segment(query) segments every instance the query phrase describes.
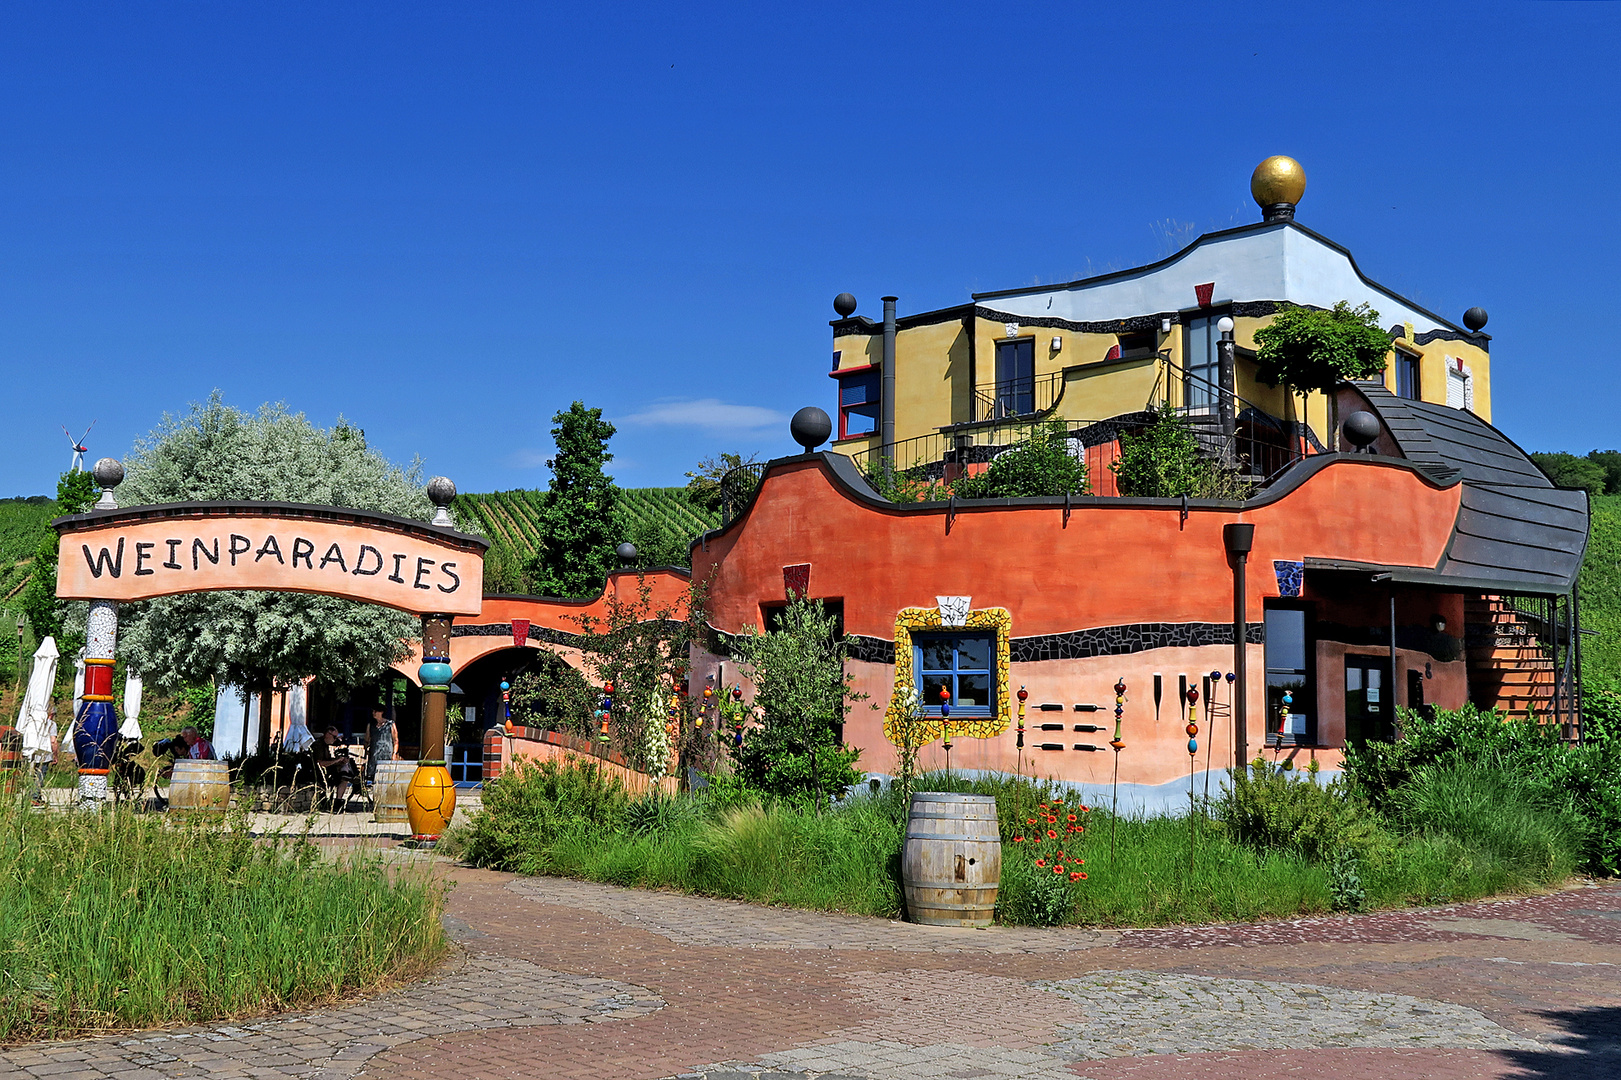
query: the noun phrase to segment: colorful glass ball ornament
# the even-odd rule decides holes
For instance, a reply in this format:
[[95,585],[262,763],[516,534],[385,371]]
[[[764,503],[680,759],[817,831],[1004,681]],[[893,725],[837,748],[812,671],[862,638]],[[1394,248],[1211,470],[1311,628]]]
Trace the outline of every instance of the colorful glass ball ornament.
[[743,693],[740,686],[734,685],[731,692],[734,702],[741,702],[743,697]]
[[1017,693],[1017,699],[1021,702],[1027,701],[1029,696],[1027,689],[1022,686]]

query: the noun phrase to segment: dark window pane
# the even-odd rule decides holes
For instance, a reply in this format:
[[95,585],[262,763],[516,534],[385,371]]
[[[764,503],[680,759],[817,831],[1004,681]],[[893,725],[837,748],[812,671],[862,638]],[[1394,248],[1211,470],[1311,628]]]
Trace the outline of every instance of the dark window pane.
[[1266,632],[1265,661],[1268,671],[1287,671],[1304,672],[1306,668],[1305,614],[1302,609],[1266,609],[1265,616]]
[[969,670],[988,671],[990,667],[991,643],[989,637],[963,637],[957,641],[958,661],[958,670]]
[[957,704],[967,706],[988,707],[990,702],[990,680],[988,675],[964,675],[958,677],[958,693]]
[[937,710],[942,701],[940,690],[944,687],[949,689],[949,677],[931,676],[923,677],[921,684],[923,688],[922,697],[924,706]]
[[921,671],[949,671],[953,669],[953,642],[948,639],[926,639],[918,643],[921,656],[919,666]]

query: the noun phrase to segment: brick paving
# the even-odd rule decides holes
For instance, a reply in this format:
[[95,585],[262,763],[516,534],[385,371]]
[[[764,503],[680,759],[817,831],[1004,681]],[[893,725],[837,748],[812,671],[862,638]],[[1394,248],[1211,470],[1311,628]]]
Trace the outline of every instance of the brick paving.
[[447,866],[452,883],[447,921],[459,943],[459,958],[435,980],[343,1008],[222,1026],[32,1045],[0,1052],[0,1075],[77,1078],[296,1077],[389,1080],[533,1077],[591,1080],[933,1080],[953,1077],[1034,1080],[1249,1080],[1328,1075],[1344,1080],[1408,1077],[1616,1077],[1621,1066],[1621,884],[1606,883],[1523,899],[1254,925],[1124,931],[945,930],[547,879],[526,879]]

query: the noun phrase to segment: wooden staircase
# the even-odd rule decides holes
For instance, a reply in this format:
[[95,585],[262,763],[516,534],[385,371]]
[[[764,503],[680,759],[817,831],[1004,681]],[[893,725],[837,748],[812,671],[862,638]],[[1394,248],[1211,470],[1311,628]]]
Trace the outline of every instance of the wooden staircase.
[[1546,722],[1552,718],[1556,676],[1551,644],[1542,640],[1541,623],[1514,608],[1510,598],[1486,595],[1465,598],[1465,647],[1470,701],[1481,709],[1494,709],[1506,716],[1525,718],[1533,716]]

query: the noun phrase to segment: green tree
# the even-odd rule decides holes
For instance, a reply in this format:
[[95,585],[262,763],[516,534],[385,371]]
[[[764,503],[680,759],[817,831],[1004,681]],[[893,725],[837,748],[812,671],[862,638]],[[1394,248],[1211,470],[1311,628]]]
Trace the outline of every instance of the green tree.
[[1596,449],[1587,454],[1588,459],[1603,468],[1606,476],[1605,494],[1621,494],[1621,451],[1613,450],[1601,451]]
[[[32,564],[32,575],[22,599],[22,607],[36,641],[54,635],[62,656],[72,656],[84,643],[82,633],[64,627],[65,605],[56,599],[58,552],[58,535],[52,529],[41,539]],[[84,513],[97,502],[98,494],[91,474],[82,470],[61,473],[57,488],[57,511],[62,516]]]
[[1584,489],[1592,495],[1600,495],[1605,493],[1608,481],[1605,468],[1599,462],[1565,452],[1543,453],[1534,452],[1529,455],[1551,482],[1560,487]]
[[554,473],[540,511],[538,548],[525,570],[532,585],[540,594],[564,597],[594,596],[601,591],[606,574],[616,566],[615,548],[623,538],[617,513],[617,489],[603,467],[614,458],[606,447],[616,428],[602,419],[602,411],[575,400],[569,408],[555,413],[552,434],[557,452],[547,463]]
[[747,731],[742,744],[731,751],[739,774],[753,787],[777,795],[812,799],[818,806],[830,796],[861,780],[854,766],[860,750],[839,745],[834,728],[848,704],[866,698],[853,690],[844,663],[853,639],[836,635],[837,620],[821,603],[793,595],[783,612],[778,627],[763,634],[747,629],[734,642],[736,658],[748,671],[755,688],[753,712],[758,725]]
[[1152,419],[1138,434],[1122,434],[1120,455],[1110,464],[1120,495],[1136,497],[1191,497],[1242,500],[1251,494],[1251,485],[1241,479],[1236,470],[1211,459],[1202,452],[1198,439],[1185,419],[1170,410],[1150,410]]
[[1338,409],[1331,392],[1340,381],[1370,378],[1384,371],[1391,346],[1389,335],[1379,327],[1379,313],[1365,303],[1352,308],[1346,301],[1339,301],[1329,310],[1287,306],[1278,312],[1271,323],[1254,332],[1257,346],[1257,378],[1270,386],[1282,385],[1301,395],[1314,391],[1329,394],[1330,444],[1337,447]]
[[956,497],[966,499],[1031,497],[1087,494],[1090,490],[1086,465],[1071,451],[1066,426],[1060,422],[1036,426],[1023,443],[996,456],[982,474],[956,480],[951,488]]
[[722,501],[721,481],[728,471],[748,465],[758,464],[757,456],[751,454],[746,458],[739,454],[723,453],[702,460],[694,471],[684,473],[688,478],[687,490],[689,498],[694,504],[715,512],[720,510]]
[[[407,613],[332,597],[284,592],[220,591],[162,597],[121,607],[120,653],[147,681],[169,689],[216,680],[262,690],[277,682],[319,675],[325,684],[341,692],[373,679],[407,655],[407,640],[419,637],[419,622]],[[421,484],[419,462],[403,470],[367,447],[363,432],[341,420],[328,431],[280,405],[265,405],[251,415],[226,405],[218,391],[180,417],[169,415],[137,445],[126,462],[128,477],[117,493],[121,506],[201,500],[298,502],[349,507],[427,520],[432,510]]]

